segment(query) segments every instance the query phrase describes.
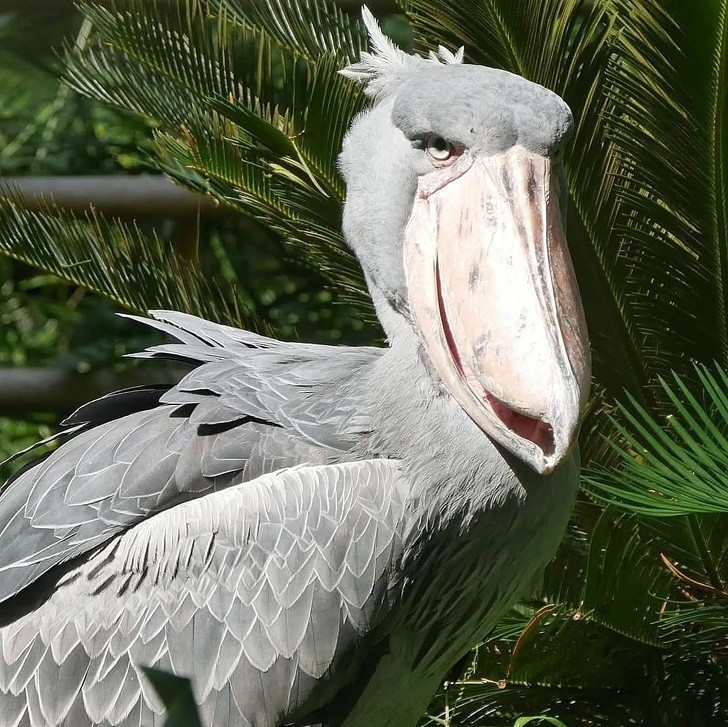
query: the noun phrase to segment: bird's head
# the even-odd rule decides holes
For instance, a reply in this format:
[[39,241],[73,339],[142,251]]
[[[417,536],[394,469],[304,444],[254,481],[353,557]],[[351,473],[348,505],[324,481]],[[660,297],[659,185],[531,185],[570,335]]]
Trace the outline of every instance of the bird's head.
[[582,305],[564,233],[567,194],[561,154],[573,127],[571,111],[560,97],[541,86],[504,71],[461,63],[463,57],[440,48],[440,55],[425,59],[402,52],[384,37],[367,9],[363,12],[374,48],[342,73],[364,82],[376,105],[353,122],[339,162],[348,186],[343,229],[363,268],[382,323],[392,340],[404,326],[415,330],[435,374],[463,409],[490,437],[540,473],[548,474],[567,456],[575,440],[590,384],[590,353]]

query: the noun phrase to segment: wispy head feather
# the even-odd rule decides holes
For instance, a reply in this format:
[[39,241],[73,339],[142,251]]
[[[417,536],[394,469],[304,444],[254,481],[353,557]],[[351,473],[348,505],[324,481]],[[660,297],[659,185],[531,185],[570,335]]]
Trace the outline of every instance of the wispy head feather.
[[415,54],[409,54],[398,48],[382,31],[377,21],[367,6],[362,6],[362,18],[370,38],[370,52],[361,52],[360,61],[339,71],[342,75],[365,84],[365,94],[377,100],[381,100],[394,93],[403,80],[414,72],[434,63],[463,63],[464,49],[462,47],[454,53],[440,45],[437,53],[431,51],[427,59]]

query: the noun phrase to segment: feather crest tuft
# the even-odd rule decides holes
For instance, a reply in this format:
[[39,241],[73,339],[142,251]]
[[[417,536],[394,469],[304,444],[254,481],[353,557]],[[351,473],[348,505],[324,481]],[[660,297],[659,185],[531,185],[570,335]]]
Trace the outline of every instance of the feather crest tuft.
[[443,46],[439,46],[437,53],[431,51],[427,59],[415,54],[409,54],[397,47],[382,31],[376,19],[365,4],[362,8],[362,18],[370,38],[370,52],[362,52],[358,63],[354,63],[339,71],[342,75],[364,84],[366,95],[379,101],[393,94],[402,81],[414,72],[433,63],[441,64],[462,63],[464,56],[463,46],[454,53]]

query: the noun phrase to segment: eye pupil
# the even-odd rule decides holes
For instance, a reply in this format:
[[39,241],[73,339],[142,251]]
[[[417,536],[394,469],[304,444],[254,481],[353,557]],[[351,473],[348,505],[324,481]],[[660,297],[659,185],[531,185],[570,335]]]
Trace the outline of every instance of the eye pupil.
[[452,143],[442,137],[432,134],[426,141],[427,153],[431,160],[440,163],[448,161],[455,153],[455,149]]

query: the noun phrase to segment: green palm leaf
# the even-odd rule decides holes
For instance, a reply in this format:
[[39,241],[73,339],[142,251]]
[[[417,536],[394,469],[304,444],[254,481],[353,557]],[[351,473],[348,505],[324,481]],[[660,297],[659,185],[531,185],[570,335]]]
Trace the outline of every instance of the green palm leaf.
[[189,124],[184,139],[168,134],[158,134],[157,141],[163,168],[169,175],[188,186],[216,199],[257,220],[280,235],[300,253],[305,252],[310,262],[336,285],[341,298],[354,302],[363,314],[369,311],[371,305],[362,282],[360,269],[345,245],[341,232],[334,227],[339,208],[326,199],[321,203],[315,200],[319,192],[308,183],[299,168],[287,166],[247,139],[236,134],[237,129],[227,126],[225,120],[209,114],[204,119]]
[[659,517],[703,513],[728,513],[728,374],[720,367],[715,374],[703,367],[696,367],[696,375],[704,387],[705,401],[701,402],[681,379],[675,376],[672,384],[662,380],[662,388],[673,409],[665,418],[657,419],[633,399],[620,409],[623,420],[613,420],[621,440],[612,440],[611,445],[623,464],[618,469],[595,467],[585,479],[591,491],[596,495],[625,509],[646,515]]
[[578,612],[590,621],[601,624],[618,633],[648,645],[659,646],[657,614],[663,608],[671,590],[673,579],[661,563],[657,553],[637,519],[622,515],[618,517],[608,509],[602,515],[591,533],[587,568]]
[[257,33],[268,35],[274,42],[292,53],[315,63],[322,54],[336,54],[345,64],[358,58],[359,53],[366,48],[365,36],[360,23],[332,3],[321,0],[209,0],[208,7],[215,15],[228,17]]
[[[665,416],[655,416],[634,400],[622,407],[614,425],[619,435],[609,441],[622,464],[618,468],[593,467],[585,477],[590,493],[617,508],[639,514],[632,519],[649,548],[644,552],[644,563],[652,572],[659,564],[672,578],[673,597],[654,613],[658,641],[667,651],[656,665],[648,684],[655,698],[655,714],[667,724],[698,724],[722,723],[727,709],[723,686],[727,677],[723,656],[728,615],[728,518],[724,515],[728,497],[727,457],[728,447],[728,376],[720,366],[713,371],[698,365],[690,377],[671,377],[671,382],[662,381],[663,398],[671,407]],[[635,600],[639,600],[646,590],[655,590],[647,578],[635,588]],[[692,380],[701,384],[702,392],[696,396]]]
[[156,166],[182,184],[210,195],[275,231],[314,267],[323,273],[339,293],[371,320],[373,313],[359,267],[341,237],[340,220],[344,191],[335,161],[351,119],[363,106],[363,94],[336,72],[358,50],[361,33],[339,10],[331,14],[331,27],[322,33],[305,25],[323,14],[326,3],[308,1],[290,4],[237,4],[226,2],[194,3],[184,11],[177,3],[131,3],[131,9],[83,7],[95,30],[94,42],[68,52],[66,76],[77,91],[152,120],[159,126]]
[[641,697],[627,686],[639,678],[644,667],[645,648],[586,619],[575,618],[571,609],[548,606],[543,608],[517,607],[506,616],[493,634],[479,646],[462,678],[448,684],[438,695],[422,725],[446,724],[473,727],[513,724],[519,715],[540,714],[560,719],[568,726],[620,724],[624,714],[636,715],[642,711]]
[[225,295],[180,259],[169,244],[154,234],[145,234],[138,226],[107,221],[91,213],[84,219],[78,219],[49,205],[40,213],[29,212],[11,198],[0,198],[0,253],[57,276],[110,299],[126,309],[144,314],[151,309],[172,308],[222,322],[266,330],[253,316],[244,316],[235,303],[233,295]]
[[616,226],[625,259],[639,262],[630,282],[630,297],[649,357],[681,372],[691,372],[686,364],[691,357],[707,363],[716,358],[725,363],[728,355],[726,295],[728,280],[728,148],[724,142],[728,133],[728,24],[725,0],[703,3],[685,3],[678,0],[652,0],[637,7],[626,0],[613,1],[622,20],[616,44],[617,60],[610,68],[611,85],[620,89],[619,102],[606,121],[623,168],[616,190],[620,208]]

